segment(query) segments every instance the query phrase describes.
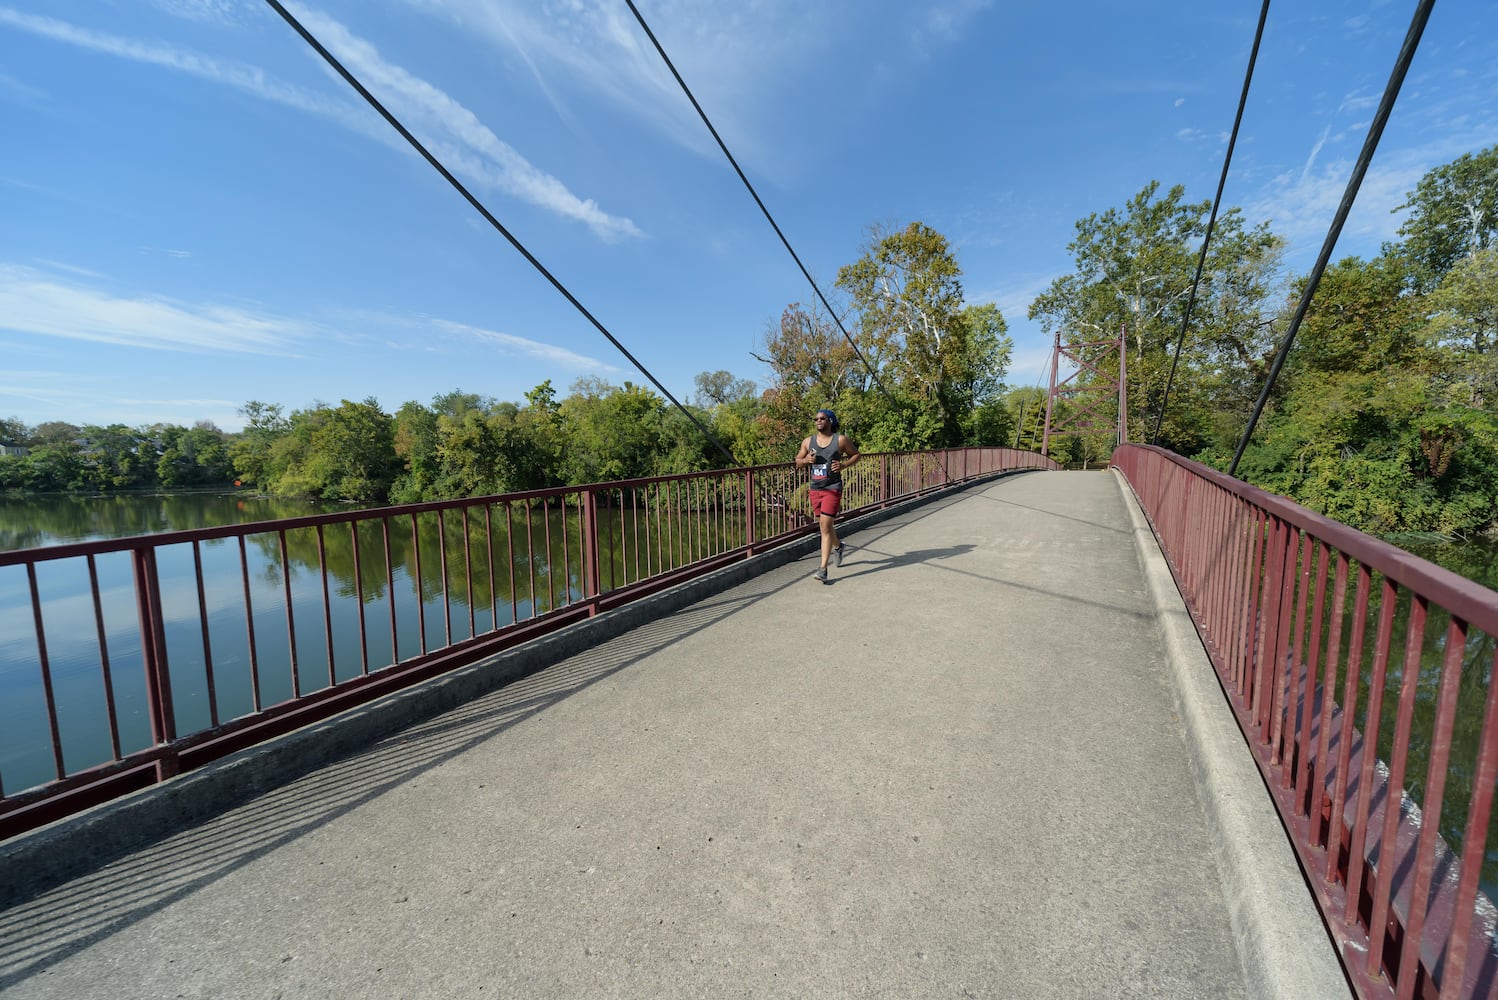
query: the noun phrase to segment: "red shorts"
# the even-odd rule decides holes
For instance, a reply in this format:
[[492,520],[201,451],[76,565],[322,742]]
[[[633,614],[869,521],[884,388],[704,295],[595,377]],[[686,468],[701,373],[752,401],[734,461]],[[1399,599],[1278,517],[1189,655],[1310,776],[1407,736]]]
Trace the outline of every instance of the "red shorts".
[[814,515],[822,515],[836,517],[839,511],[842,490],[829,490],[810,489],[809,494],[811,507]]

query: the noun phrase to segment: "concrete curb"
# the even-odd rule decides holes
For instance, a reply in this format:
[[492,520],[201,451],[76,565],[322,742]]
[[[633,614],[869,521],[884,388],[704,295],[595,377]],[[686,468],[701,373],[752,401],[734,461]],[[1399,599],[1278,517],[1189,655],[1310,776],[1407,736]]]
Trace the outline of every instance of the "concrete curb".
[[[648,623],[819,550],[819,535],[812,534],[651,596],[326,719],[155,785],[0,843],[0,909],[7,908],[160,839],[188,824],[196,823],[348,755],[413,724],[424,721]],[[933,502],[1029,469],[997,473],[852,517],[838,526],[843,537]]]
[[1249,994],[1259,1000],[1330,1000],[1354,995],[1271,798],[1205,651],[1154,534],[1125,476],[1113,469],[1129,513],[1141,566],[1155,609],[1172,676],[1176,706],[1185,727],[1192,774],[1214,841],[1216,858],[1228,902],[1235,941]]

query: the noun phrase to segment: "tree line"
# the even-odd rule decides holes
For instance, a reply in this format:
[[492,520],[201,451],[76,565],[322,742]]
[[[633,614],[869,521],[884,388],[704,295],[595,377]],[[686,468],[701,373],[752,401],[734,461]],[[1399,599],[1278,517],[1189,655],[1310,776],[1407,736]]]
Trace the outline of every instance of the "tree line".
[[[1498,501],[1498,248],[1498,146],[1459,158],[1428,173],[1396,211],[1407,211],[1397,236],[1370,261],[1348,256],[1327,268],[1237,475],[1366,531],[1467,535],[1494,527]],[[243,431],[229,435],[212,426],[124,428],[0,422],[0,443],[25,444],[28,454],[0,456],[0,489],[40,491],[245,484],[270,493],[338,499],[411,502],[695,471],[724,465],[723,456],[683,414],[647,388],[586,377],[560,397],[548,379],[514,402],[457,390],[387,412],[373,399],[287,411],[280,403],[246,402]],[[858,260],[839,269],[830,300],[788,304],[752,357],[770,371],[766,386],[722,370],[698,374],[687,408],[743,466],[788,461],[815,408],[832,407],[866,452],[972,445],[1041,446],[1047,390],[1006,385],[1013,345],[997,305],[966,302],[957,255],[943,235],[921,222],[870,229]],[[1079,220],[1069,249],[1075,267],[1034,299],[1028,315],[1067,343],[1126,341],[1130,440],[1150,440],[1226,470],[1308,279],[1283,267],[1285,241],[1265,222],[1250,225],[1238,208],[1220,210],[1205,259],[1200,254],[1212,203],[1187,201],[1182,187],[1150,182],[1123,205]],[[1067,465],[1105,462],[1115,443],[1106,433],[1054,437],[1050,454]],[[1094,348],[1092,381],[1117,380],[1117,353]],[[1063,420],[1073,404],[1057,401]]]
[[[1493,529],[1498,520],[1498,269],[1498,152],[1497,145],[1430,170],[1396,210],[1406,213],[1396,235],[1371,260],[1349,255],[1327,267],[1236,472],[1239,477],[1365,531],[1378,534],[1431,533],[1461,537]],[[1211,202],[1185,202],[1183,188],[1149,184],[1124,206],[1080,220],[1070,249],[1076,266],[1035,300],[1028,313],[1050,331],[1127,337],[1130,428],[1136,441],[1160,429],[1158,444],[1222,470],[1227,470],[1309,278],[1281,268],[1284,243],[1265,223],[1250,227],[1236,208],[1219,215],[1184,339],[1180,334]],[[1068,458],[1107,456],[1107,440],[1081,438],[1067,441]],[[1117,376],[1117,358],[1098,357],[1099,370]]]

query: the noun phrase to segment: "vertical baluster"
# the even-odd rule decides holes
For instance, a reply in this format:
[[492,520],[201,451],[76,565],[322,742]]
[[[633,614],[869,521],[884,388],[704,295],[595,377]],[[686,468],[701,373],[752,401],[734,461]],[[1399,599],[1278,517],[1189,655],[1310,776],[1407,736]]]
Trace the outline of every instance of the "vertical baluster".
[[414,589],[417,613],[418,653],[423,656],[427,651],[427,643],[425,621],[425,600],[422,569],[423,563],[419,536],[418,515],[414,510],[410,515],[414,573]]
[[1287,525],[1292,552],[1286,568],[1286,578],[1294,595],[1287,593],[1284,600],[1281,633],[1285,632],[1290,619],[1291,597],[1295,606],[1293,621],[1284,645],[1277,644],[1275,662],[1280,675],[1275,684],[1273,693],[1278,704],[1271,709],[1271,759],[1282,766],[1280,781],[1282,789],[1290,789],[1292,780],[1293,747],[1287,754],[1286,743],[1294,737],[1291,729],[1300,707],[1291,700],[1295,690],[1296,663],[1300,664],[1303,672],[1305,658],[1301,645],[1305,634],[1308,594],[1310,583],[1312,538]]
[[327,567],[324,526],[319,522],[315,528],[318,556],[319,571],[321,585],[327,664],[328,686],[333,688],[337,684],[333,630],[332,626],[329,575]]
[[[1362,659],[1366,637],[1368,612],[1372,599],[1372,575],[1365,565],[1359,564],[1355,591],[1353,616],[1345,675],[1341,717],[1337,735],[1339,748],[1328,845],[1328,868],[1326,879],[1330,885],[1345,874],[1340,868],[1340,854],[1344,837],[1350,845],[1344,882],[1351,911],[1343,915],[1346,922],[1353,923],[1357,902],[1357,894],[1351,880],[1353,866],[1350,846],[1353,833],[1345,821],[1346,799],[1352,788],[1351,756]],[[1359,789],[1360,793],[1367,788],[1364,784]]]
[[666,564],[667,549],[662,546],[668,544],[666,538],[669,528],[669,521],[667,505],[664,499],[664,485],[656,481],[650,485],[654,495],[652,523],[654,527],[656,546],[656,573],[663,572]]
[[43,616],[35,563],[28,560],[26,566],[43,689],[54,761],[54,774],[57,779],[63,778],[66,774],[60,729],[43,620]]
[[401,662],[398,641],[398,618],[396,602],[396,583],[394,577],[394,566],[391,542],[391,522],[389,517],[381,517],[382,543],[387,585],[387,593],[389,601],[391,648],[391,665]]
[[[1467,639],[1467,623],[1452,615],[1448,623],[1423,800],[1420,806],[1421,822],[1409,907],[1399,965],[1398,1000],[1412,1000],[1416,984],[1421,975],[1418,962],[1432,880],[1443,802]],[[1448,996],[1457,996],[1457,989],[1441,991]]]
[[1341,844],[1333,838],[1332,801],[1339,801],[1336,793],[1329,799],[1326,789],[1327,773],[1335,773],[1335,786],[1339,789],[1345,787],[1345,764],[1335,767],[1331,762],[1331,734],[1336,696],[1341,640],[1345,618],[1349,566],[1347,556],[1337,551],[1325,657],[1325,674],[1321,687],[1321,706],[1318,749],[1316,754],[1317,770],[1310,842],[1328,849],[1328,863],[1324,876],[1329,883],[1336,870],[1336,857]]
[[[1396,585],[1385,577],[1383,582],[1366,721],[1363,731],[1363,747],[1349,865],[1347,910],[1343,917],[1350,925],[1357,922],[1357,913],[1366,875],[1365,848],[1371,811],[1377,751],[1377,736],[1380,728],[1382,705],[1388,670],[1388,663],[1397,593]],[[1370,928],[1369,964],[1375,976],[1382,954],[1382,927]]]
[[507,564],[509,568],[509,584],[512,608],[512,624],[518,623],[518,595],[516,587],[515,565],[516,551],[514,541],[513,504],[507,501],[505,508],[507,529],[506,534]]
[[[1378,843],[1377,883],[1369,924],[1374,946],[1370,948],[1368,973],[1376,976],[1382,956],[1381,939],[1389,922],[1389,911],[1396,866],[1398,862],[1396,836],[1401,815],[1416,695],[1419,685],[1428,601],[1420,595],[1412,593],[1408,619],[1400,691],[1384,807],[1383,821]],[[1378,729],[1370,724],[1364,745],[1376,751]],[[1398,981],[1415,978],[1414,968],[1398,968]]]
[[1251,557],[1252,570],[1248,582],[1244,643],[1242,661],[1239,665],[1239,695],[1247,709],[1255,695],[1252,666],[1257,654],[1259,637],[1262,626],[1265,559],[1269,544],[1270,524],[1267,515],[1255,508],[1250,507],[1252,552]]
[[286,529],[279,529],[277,533],[285,603],[285,611],[289,649],[290,666],[293,698],[301,697],[298,652],[297,648],[293,600],[291,582],[292,573],[290,564]]
[[472,562],[472,538],[469,506],[465,505],[461,508],[461,522],[467,608],[469,629],[468,638],[474,638],[477,634],[475,611],[475,599]]
[[258,665],[258,658],[251,587],[249,575],[246,540],[246,536],[242,533],[237,536],[242,586],[245,605],[247,641],[248,645],[252,708],[253,712],[258,714],[263,708],[263,700]]
[[1325,605],[1329,550],[1324,542],[1315,541],[1307,536],[1308,553],[1307,559],[1314,563],[1314,579],[1310,626],[1298,694],[1293,743],[1297,767],[1293,786],[1296,790],[1295,802],[1298,817],[1308,815],[1310,809],[1319,804],[1319,795],[1308,798],[1313,723]]
[[554,610],[557,606],[557,602],[555,586],[555,571],[552,540],[551,534],[550,497],[543,497],[540,501],[543,524],[543,535],[545,546],[545,574],[547,583],[548,611]]
[[[562,604],[569,607],[572,603],[572,572],[569,534],[568,525],[568,507],[565,493],[559,497],[561,509],[561,537],[563,570],[562,581],[564,598]],[[579,501],[578,510],[581,515],[581,502]]]
[[537,617],[537,594],[532,509],[532,500],[528,497],[524,502],[525,509],[528,571],[530,607],[530,618]]
[[357,622],[358,622],[360,657],[360,676],[369,675],[369,665],[366,611],[365,605],[366,597],[362,580],[362,563],[358,531],[358,519],[349,521],[354,573]]
[[1475,917],[1477,893],[1485,856],[1488,831],[1498,777],[1498,652],[1489,666],[1489,679],[1478,751],[1473,774],[1467,824],[1463,841],[1462,864],[1447,962],[1441,985],[1443,997],[1459,997],[1465,984],[1469,942]]
[[446,509],[437,509],[435,513],[437,525],[437,543],[439,559],[439,570],[441,585],[441,597],[444,631],[444,646],[452,645],[452,602],[449,573],[449,565],[446,541]]
[[493,520],[492,518],[493,504],[485,503],[484,510],[486,563],[491,596],[491,631],[496,630],[500,627],[498,620],[497,602],[498,584],[495,567],[494,554]]
[[[200,543],[195,539],[191,544],[192,548],[195,579],[195,586],[198,603],[200,630],[204,658],[208,705],[211,725],[216,729],[220,722],[218,709],[203,568],[202,564]],[[106,656],[104,677],[111,732],[115,743],[115,759],[119,758],[117,735],[115,731],[114,707]],[[88,557],[91,581],[95,589],[96,609],[97,605],[97,584],[93,556]],[[102,615],[98,615],[100,645],[103,652],[105,642]]]
[[[101,672],[105,697],[113,760],[119,760],[121,756],[117,706],[113,686],[106,631],[99,587],[96,561],[94,555],[90,554],[86,558],[89,575],[91,599],[95,621],[97,640],[99,644]],[[218,724],[216,715],[213,723]]]
[[[159,748],[172,743],[177,739],[171,682],[163,627],[164,619],[154,547],[132,549],[134,580],[148,696],[148,707],[153,743]],[[156,760],[156,775],[158,782],[178,773],[179,765],[175,754],[168,753]]]
[[[634,574],[632,579],[626,579],[627,583],[637,582],[641,577],[640,564],[641,542],[641,534],[639,513],[640,499],[640,486],[631,486],[630,491],[630,505],[633,529],[632,533],[634,562]],[[645,547],[646,557],[648,561],[648,539]]]

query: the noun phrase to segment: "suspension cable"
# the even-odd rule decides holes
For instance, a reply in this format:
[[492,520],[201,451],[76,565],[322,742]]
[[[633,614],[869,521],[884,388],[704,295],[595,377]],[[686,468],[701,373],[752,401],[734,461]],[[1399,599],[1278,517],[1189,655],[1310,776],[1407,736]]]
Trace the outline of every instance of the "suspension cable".
[[879,379],[877,372],[862,354],[817,284],[793,248],[701,106],[632,0],[625,0],[636,19],[738,176],[795,262],[858,358],[869,371],[874,383],[886,397],[891,398]]
[[1420,0],[1360,154],[1321,250],[1285,336],[1276,354],[1266,381],[1244,431],[1228,470],[1230,476],[1236,476],[1236,470],[1324,272],[1390,114],[1434,4],[1435,0]]
[[1257,28],[1250,54],[1237,110],[1202,245],[1166,384],[1150,441],[1152,445],[1158,444],[1162,424],[1194,305],[1229,170],[1244,111],[1269,9],[1269,0],[1263,0]]
[[[670,58],[632,0],[625,0],[636,19],[739,177],[833,320],[858,359],[863,363],[878,391],[898,410],[898,404],[882,383],[876,370],[859,350],[855,342],[761,199]],[[941,449],[935,449],[935,457],[949,483],[952,477]]]
[[679,409],[704,437],[726,457],[730,466],[736,466],[738,461],[727,448],[712,435],[692,413],[675,398],[543,264],[348,70],[278,0],[265,1],[379,114],[495,229],[640,372],[672,403]]

